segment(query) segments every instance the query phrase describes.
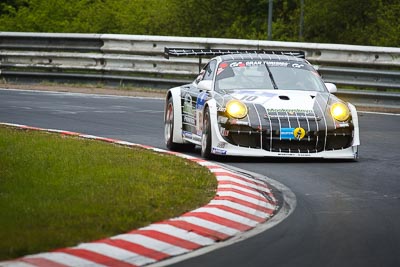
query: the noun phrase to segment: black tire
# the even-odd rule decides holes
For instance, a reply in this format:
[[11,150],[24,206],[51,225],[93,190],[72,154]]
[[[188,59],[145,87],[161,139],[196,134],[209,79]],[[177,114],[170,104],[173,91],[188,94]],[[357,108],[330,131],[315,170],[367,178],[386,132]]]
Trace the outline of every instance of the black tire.
[[194,149],[195,145],[193,144],[182,144],[173,142],[174,126],[174,107],[172,97],[168,99],[166,108],[164,124],[164,135],[166,147],[170,150],[175,151],[189,151]]
[[201,156],[206,159],[211,159],[213,158],[213,154],[211,152],[211,144],[212,136],[210,119],[210,115],[208,107],[206,107],[204,112],[203,125],[202,139],[201,144],[202,142],[201,149]]

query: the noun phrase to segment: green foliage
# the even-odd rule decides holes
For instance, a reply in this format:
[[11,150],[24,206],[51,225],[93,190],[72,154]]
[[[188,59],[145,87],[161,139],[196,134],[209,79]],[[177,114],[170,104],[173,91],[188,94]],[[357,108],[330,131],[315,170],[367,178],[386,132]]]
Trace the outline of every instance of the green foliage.
[[[268,6],[269,0],[158,0],[76,0],[72,1],[62,0],[3,0],[0,4],[0,31],[53,32],[110,33],[152,35],[208,37],[253,39],[266,40],[267,36]],[[367,45],[400,46],[400,20],[398,15],[400,10],[400,2],[396,0],[359,0],[355,1],[341,0],[304,0],[304,33],[301,41],[312,42],[342,43]],[[273,19],[272,32],[273,40],[290,41],[299,41],[300,17],[300,0],[273,0]]]
[[306,40],[313,42],[318,42],[341,43],[365,45],[392,46],[396,47],[400,45],[400,20],[398,15],[400,10],[400,2],[393,0],[360,0],[356,1],[338,0],[321,1],[317,0],[309,0],[306,5],[305,18]]

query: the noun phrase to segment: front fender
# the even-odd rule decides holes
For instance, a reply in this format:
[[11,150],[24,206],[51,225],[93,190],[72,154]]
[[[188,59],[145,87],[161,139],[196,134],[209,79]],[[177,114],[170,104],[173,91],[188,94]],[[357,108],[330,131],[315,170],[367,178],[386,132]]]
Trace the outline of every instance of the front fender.
[[350,110],[352,117],[354,128],[354,133],[353,142],[352,146],[359,146],[360,144],[359,130],[359,126],[358,115],[355,106],[349,103],[348,102],[348,106]]
[[184,143],[182,136],[182,119],[181,98],[181,91],[180,87],[176,87],[168,90],[166,99],[165,103],[164,116],[164,121],[165,123],[168,98],[172,98],[173,105],[174,109],[174,113],[173,134],[173,142],[176,143]]
[[[218,138],[219,132],[218,120],[217,113],[217,103],[215,99],[211,99],[206,103],[205,108],[208,107],[210,115],[210,122],[212,135],[211,136],[211,147],[215,147],[218,143],[220,139]],[[203,109],[203,113],[204,115],[204,111]]]

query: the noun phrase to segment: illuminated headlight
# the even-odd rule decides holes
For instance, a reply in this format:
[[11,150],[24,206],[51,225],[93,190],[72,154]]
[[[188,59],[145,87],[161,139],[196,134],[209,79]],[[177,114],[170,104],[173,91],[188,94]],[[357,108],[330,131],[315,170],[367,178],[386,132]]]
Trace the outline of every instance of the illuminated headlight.
[[247,116],[248,112],[247,107],[245,104],[238,100],[232,99],[234,100],[230,100],[226,105],[226,112],[231,116],[238,119],[241,119]]
[[344,104],[340,102],[336,102],[338,103],[334,103],[331,107],[331,114],[335,120],[343,122],[349,119],[350,113],[349,108]]

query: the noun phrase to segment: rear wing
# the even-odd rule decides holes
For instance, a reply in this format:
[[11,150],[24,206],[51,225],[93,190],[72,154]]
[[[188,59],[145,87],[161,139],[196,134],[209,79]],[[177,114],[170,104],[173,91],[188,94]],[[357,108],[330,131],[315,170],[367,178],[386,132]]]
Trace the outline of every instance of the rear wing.
[[200,57],[205,56],[216,56],[230,54],[272,54],[281,55],[292,56],[305,59],[305,51],[288,51],[266,50],[256,50],[224,49],[203,49],[181,48],[171,48],[165,47],[164,52],[164,56],[167,60],[171,56],[177,56],[175,57],[186,56],[196,56]]

